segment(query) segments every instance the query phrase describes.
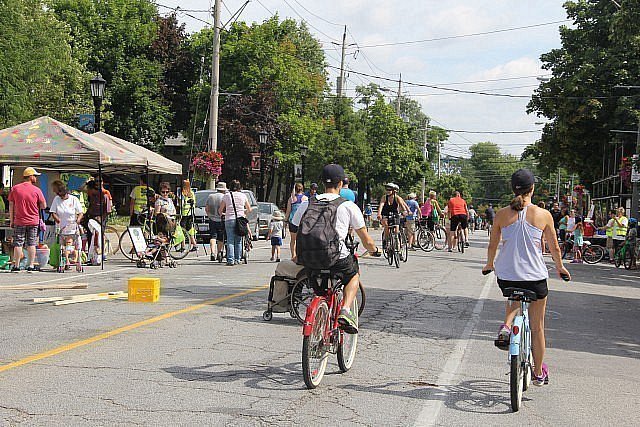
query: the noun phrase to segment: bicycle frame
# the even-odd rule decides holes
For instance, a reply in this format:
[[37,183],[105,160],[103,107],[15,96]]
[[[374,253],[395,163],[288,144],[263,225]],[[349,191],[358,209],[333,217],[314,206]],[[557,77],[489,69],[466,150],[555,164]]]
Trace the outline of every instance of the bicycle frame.
[[520,301],[520,306],[519,313],[515,318],[512,327],[512,331],[509,348],[509,357],[519,355],[521,350],[520,348],[522,339],[522,334],[524,334],[525,352],[525,360],[527,359],[531,351],[531,338],[529,321],[528,316],[528,303],[524,301]]
[[[320,305],[325,300],[329,308],[329,320],[323,332],[323,346],[331,353],[336,353],[339,342],[335,340],[335,336],[341,336],[338,332],[339,328],[338,317],[342,300],[342,291],[340,290],[341,284],[330,278],[326,278],[330,282],[325,295],[315,295],[308,307],[303,325],[303,336],[309,336],[312,334],[313,320]],[[319,279],[324,280],[324,278],[319,277]]]

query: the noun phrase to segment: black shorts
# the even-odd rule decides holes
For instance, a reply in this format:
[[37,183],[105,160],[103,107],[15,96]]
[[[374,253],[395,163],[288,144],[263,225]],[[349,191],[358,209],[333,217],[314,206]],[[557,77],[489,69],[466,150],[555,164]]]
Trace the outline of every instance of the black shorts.
[[290,222],[288,224],[288,228],[291,233],[297,233],[299,228],[299,227],[295,225]]
[[[330,269],[332,275],[340,279],[343,285],[345,285],[359,273],[359,266],[357,258],[350,254],[348,257],[341,259],[332,267]],[[320,288],[320,279],[314,280],[315,276],[317,279],[317,272],[307,270],[306,274],[310,279],[312,285],[316,293],[322,295],[327,290]]]
[[535,281],[514,281],[499,279],[498,277],[497,281],[499,286],[503,293],[503,296],[508,297],[509,295],[505,293],[505,288],[519,288],[529,290],[535,292],[538,299],[545,298],[548,294],[548,288],[546,279]]
[[467,215],[463,214],[458,214],[460,215],[455,215],[451,217],[450,226],[450,231],[456,231],[458,224],[460,224],[463,230],[467,228],[468,224],[468,219]]
[[225,226],[223,221],[215,221],[209,220],[209,224],[210,238],[219,241],[225,241]]
[[558,231],[558,235],[561,241],[564,242],[566,241],[566,229],[559,229]]

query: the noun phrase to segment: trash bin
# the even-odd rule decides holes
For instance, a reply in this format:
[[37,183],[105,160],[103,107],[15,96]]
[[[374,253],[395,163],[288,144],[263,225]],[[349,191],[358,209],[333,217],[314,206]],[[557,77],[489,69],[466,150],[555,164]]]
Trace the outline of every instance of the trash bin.
[[35,262],[38,264],[41,269],[45,268],[48,264],[50,255],[50,249],[46,246],[42,247],[37,247],[36,250],[36,258]]

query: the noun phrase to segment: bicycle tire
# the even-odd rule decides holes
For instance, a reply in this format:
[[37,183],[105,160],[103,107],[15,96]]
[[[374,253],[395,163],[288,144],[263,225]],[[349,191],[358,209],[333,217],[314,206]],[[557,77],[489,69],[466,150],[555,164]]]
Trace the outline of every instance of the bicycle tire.
[[526,362],[525,363],[524,369],[523,384],[523,391],[527,391],[530,387],[533,375],[532,369],[533,369],[532,357],[532,353],[530,351]]
[[[303,337],[302,358],[303,376],[305,384],[308,389],[315,389],[321,382],[326,369],[328,358],[328,352],[324,345],[327,326],[329,319],[329,310],[326,300],[322,299],[311,322],[311,335]],[[314,365],[313,361],[318,361]]]
[[307,309],[315,295],[313,290],[309,285],[309,281],[308,277],[304,277],[297,282],[292,289],[290,297],[290,303],[291,311],[301,324],[304,323]]
[[359,301],[357,297],[356,300],[358,300],[358,316],[361,316],[365,306],[366,302],[366,294],[363,286],[361,282],[359,284],[359,291],[358,295],[360,296]]
[[437,250],[443,250],[446,246],[446,234],[441,226],[438,225],[434,230],[434,233],[432,233],[434,236],[434,248]]
[[396,268],[399,269],[400,267],[399,262],[400,264],[399,253],[399,243],[398,236],[397,234],[393,234],[392,241],[393,243],[392,248],[392,252],[393,264],[394,262]]
[[399,244],[399,256],[401,261],[405,263],[407,262],[408,258],[408,241],[406,235],[404,231],[400,231],[398,238]]
[[106,226],[104,232],[105,236],[105,240],[104,245],[105,245],[105,249],[104,253],[108,255],[115,255],[119,250],[119,244],[120,234],[117,229],[112,226]]
[[522,399],[524,378],[523,379],[522,358],[522,349],[518,355],[512,355],[510,361],[510,393],[511,407],[513,412],[518,412],[520,408]]
[[130,229],[126,229],[120,236],[119,241],[119,249],[125,258],[131,261],[135,261],[138,260],[138,256],[135,251],[129,230]]
[[425,228],[420,228],[416,236],[416,242],[419,248],[425,252],[431,252],[434,248],[434,239],[435,241],[433,234],[428,230],[423,229]]
[[[339,339],[340,339],[337,351],[337,359],[340,370],[343,373],[347,372],[352,366],[354,361],[357,348],[358,334],[348,334],[341,330]],[[357,299],[355,299],[351,308],[352,313],[357,313],[359,312]],[[358,315],[356,315],[356,326],[358,323]]]
[[626,256],[626,250],[624,245],[623,247],[616,252],[614,257],[615,259],[615,264],[616,268],[621,268],[619,267],[623,265],[625,256]]
[[604,252],[605,254],[604,248],[598,245],[591,245],[586,248],[583,252],[582,257],[585,263],[590,264],[595,264],[601,261],[604,257]]
[[623,262],[624,267],[626,270],[630,270],[633,262],[633,251],[631,250],[626,250]]
[[168,254],[172,259],[176,260],[180,260],[185,258],[189,253],[189,251],[183,243],[177,244],[173,244],[173,236],[168,246]]

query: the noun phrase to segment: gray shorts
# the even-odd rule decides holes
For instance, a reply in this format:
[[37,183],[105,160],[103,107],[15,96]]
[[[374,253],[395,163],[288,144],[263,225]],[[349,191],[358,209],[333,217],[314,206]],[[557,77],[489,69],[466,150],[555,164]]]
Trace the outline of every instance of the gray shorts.
[[26,247],[38,245],[38,233],[39,225],[34,225],[32,226],[15,226],[14,231],[14,246],[21,247],[25,246],[25,239],[26,241]]

